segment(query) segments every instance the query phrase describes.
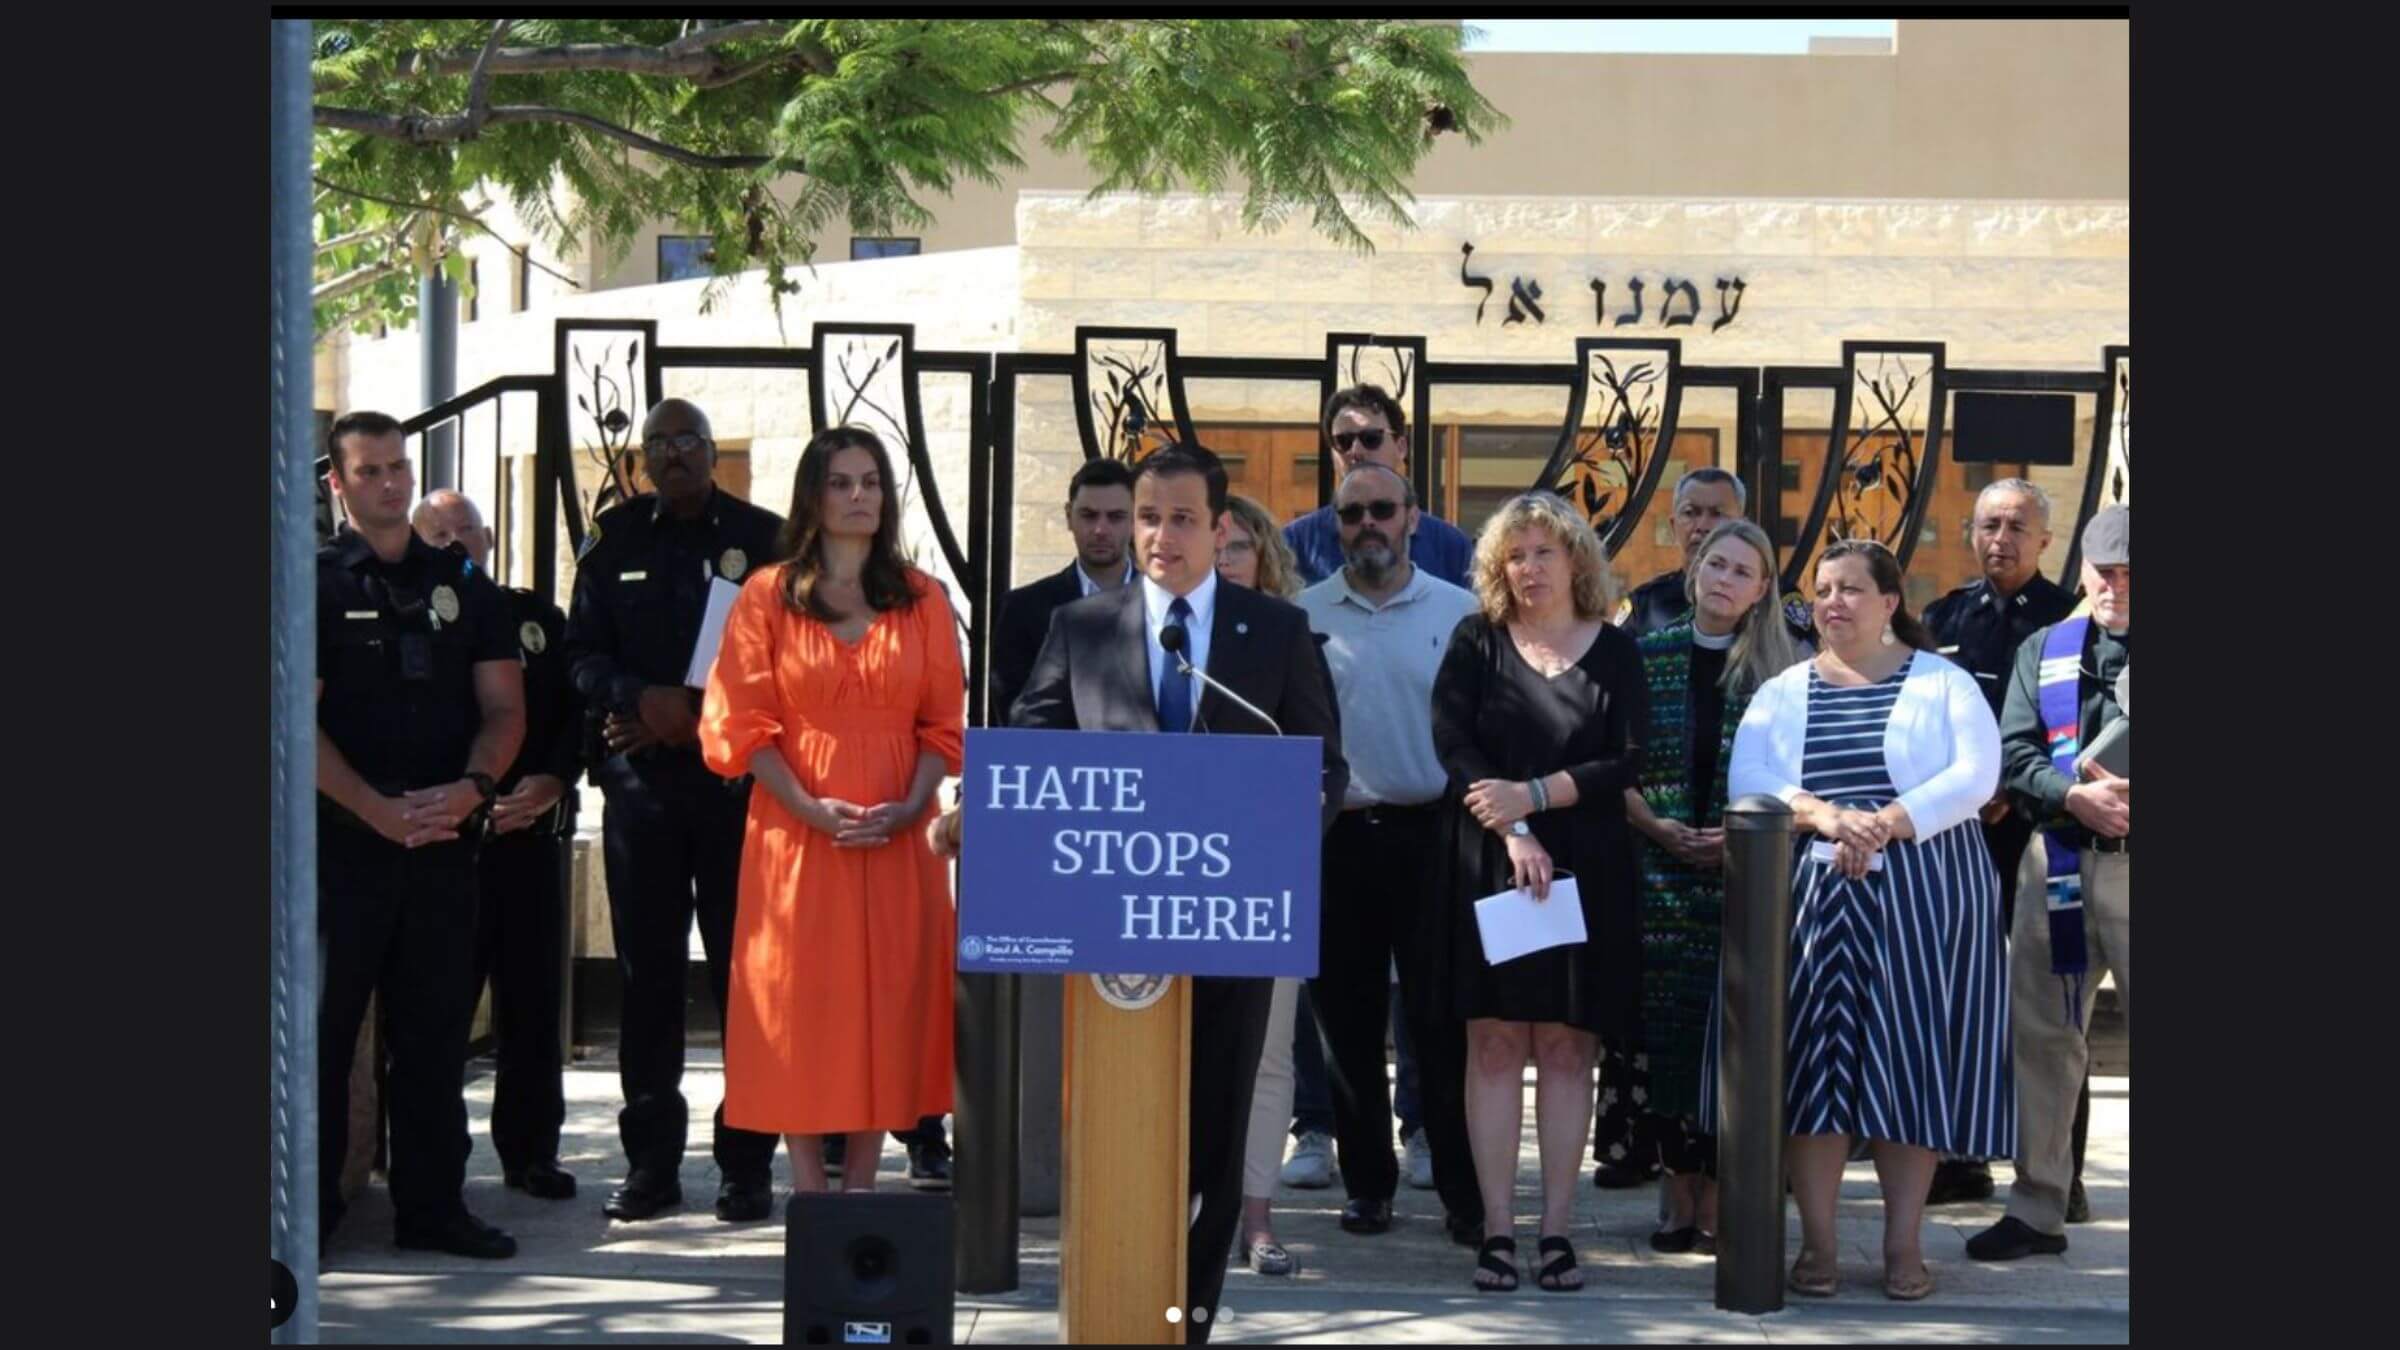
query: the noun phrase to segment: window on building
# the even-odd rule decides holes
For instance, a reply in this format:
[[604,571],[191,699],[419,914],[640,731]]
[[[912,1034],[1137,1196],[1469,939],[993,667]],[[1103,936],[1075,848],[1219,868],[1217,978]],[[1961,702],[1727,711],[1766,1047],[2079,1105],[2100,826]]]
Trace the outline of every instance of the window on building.
[[855,260],[918,255],[922,252],[921,239],[913,237],[852,237],[849,256]]
[[657,281],[664,283],[711,276],[713,269],[713,241],[707,236],[662,235],[657,242]]

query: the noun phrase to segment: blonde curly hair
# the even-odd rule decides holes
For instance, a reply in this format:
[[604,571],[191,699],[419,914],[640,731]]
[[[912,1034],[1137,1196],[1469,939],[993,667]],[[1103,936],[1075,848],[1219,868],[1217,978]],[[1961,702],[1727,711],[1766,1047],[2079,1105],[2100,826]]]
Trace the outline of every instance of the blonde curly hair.
[[1536,491],[1512,497],[1495,510],[1482,529],[1476,545],[1471,574],[1472,588],[1487,620],[1497,626],[1513,621],[1517,605],[1506,579],[1507,538],[1512,532],[1537,527],[1548,531],[1567,552],[1572,570],[1571,594],[1578,619],[1608,619],[1617,604],[1618,581],[1590,524],[1567,502],[1555,493]]
[[1258,560],[1257,590],[1287,600],[1296,598],[1304,588],[1296,555],[1266,509],[1254,500],[1238,494],[1228,494],[1226,511],[1251,536]]

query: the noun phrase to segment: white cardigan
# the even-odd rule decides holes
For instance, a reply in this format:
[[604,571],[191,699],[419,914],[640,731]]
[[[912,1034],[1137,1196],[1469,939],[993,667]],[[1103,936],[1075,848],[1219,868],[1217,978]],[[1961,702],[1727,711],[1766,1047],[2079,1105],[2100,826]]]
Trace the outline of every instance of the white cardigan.
[[[1927,839],[1976,816],[1998,786],[2000,770],[2000,740],[1996,721],[1974,679],[1958,665],[1932,652],[1918,651],[1898,696],[1884,735],[1885,763],[1918,839]],[[1803,661],[1764,683],[1752,699],[1737,732],[1727,779],[1730,796],[1768,793],[1789,804],[1800,794],[1807,726],[1807,689],[1812,662]]]

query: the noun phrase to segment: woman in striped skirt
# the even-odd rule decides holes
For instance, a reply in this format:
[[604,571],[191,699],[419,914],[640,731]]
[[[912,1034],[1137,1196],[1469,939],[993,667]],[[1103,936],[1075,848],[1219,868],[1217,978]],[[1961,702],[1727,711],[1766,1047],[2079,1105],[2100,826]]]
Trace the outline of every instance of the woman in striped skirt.
[[[2016,1138],[2005,955],[1999,944],[1997,877],[1976,822],[1999,777],[1998,727],[1970,674],[1941,657],[1904,602],[1899,564],[1882,544],[1853,540],[1830,545],[1815,565],[1815,619],[1824,643],[1819,655],[1761,686],[1737,732],[1729,793],[1771,793],[1790,805],[1802,833],[1794,874],[1786,1106],[1789,1173],[1802,1216],[1803,1242],[1789,1282],[1796,1293],[1829,1297],[1839,1285],[1835,1218],[1841,1175],[1854,1135],[1869,1139],[1884,1198],[1884,1291],[1892,1299],[1922,1299],[1933,1289],[1920,1241],[1922,1212],[1937,1154],[2011,1156]],[[1703,1089],[1713,1096],[1713,1047]]]

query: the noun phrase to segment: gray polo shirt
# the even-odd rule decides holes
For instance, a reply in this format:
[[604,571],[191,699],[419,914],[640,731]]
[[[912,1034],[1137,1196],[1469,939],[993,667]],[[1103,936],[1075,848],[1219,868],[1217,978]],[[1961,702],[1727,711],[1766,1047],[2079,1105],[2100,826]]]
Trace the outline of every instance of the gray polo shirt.
[[1313,630],[1328,637],[1324,649],[1335,684],[1342,726],[1342,748],[1351,770],[1345,808],[1372,804],[1417,805],[1440,799],[1448,778],[1436,755],[1431,732],[1431,697],[1435,676],[1458,621],[1478,609],[1474,595],[1417,567],[1408,585],[1379,607],[1351,591],[1345,569],[1306,589],[1296,602],[1308,615]]

